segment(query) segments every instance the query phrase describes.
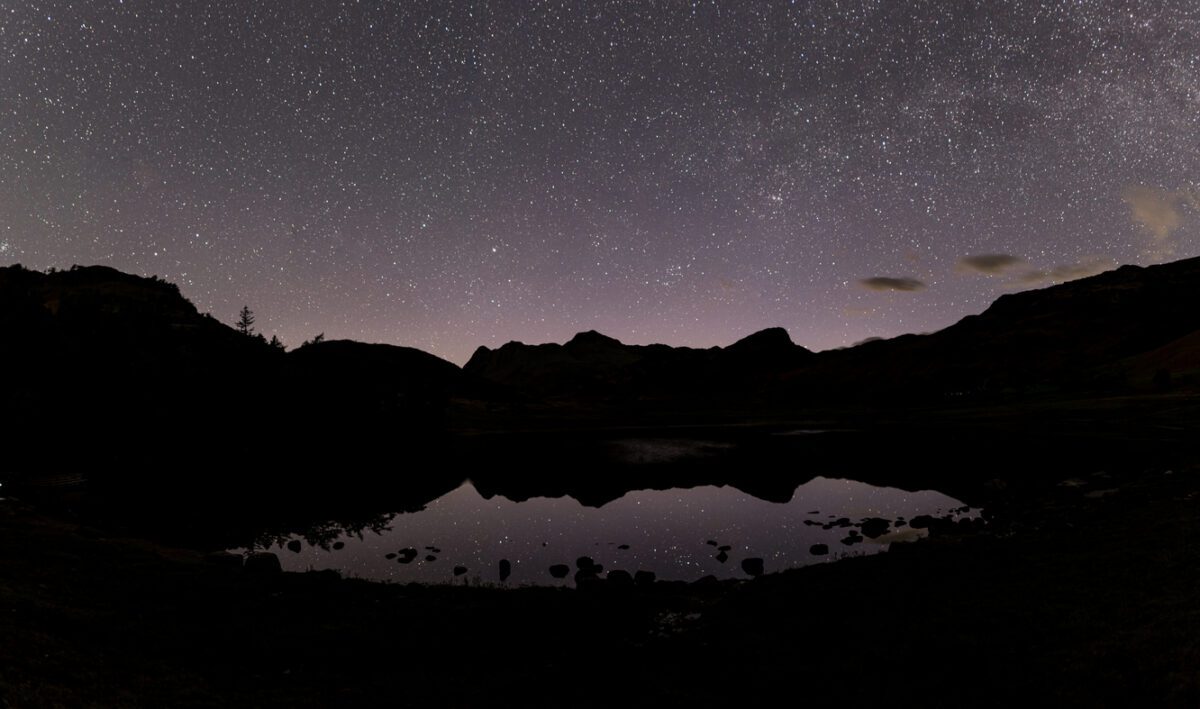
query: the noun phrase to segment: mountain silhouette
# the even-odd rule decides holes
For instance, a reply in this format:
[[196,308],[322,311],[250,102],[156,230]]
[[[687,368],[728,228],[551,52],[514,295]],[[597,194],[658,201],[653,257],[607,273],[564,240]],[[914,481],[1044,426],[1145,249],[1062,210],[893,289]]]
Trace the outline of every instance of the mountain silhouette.
[[815,353],[793,344],[783,328],[773,328],[753,334],[725,348],[701,349],[627,345],[595,332],[580,333],[565,344],[524,345],[513,341],[495,350],[479,347],[463,370],[470,374],[534,399],[605,401],[643,399],[717,403],[734,400],[800,407],[808,405],[862,405],[898,407],[972,398],[1053,393],[1120,391],[1147,385],[1153,377],[1196,371],[1200,310],[1191,305],[1200,279],[1200,258],[1153,266],[1126,266],[1103,274],[1042,289],[1002,295],[987,310],[934,333],[868,341],[851,348]]
[[258,382],[282,360],[282,353],[255,338],[247,337],[209,316],[200,314],[172,283],[125,274],[107,267],[93,266],[43,274],[18,267],[0,268],[0,362],[7,371],[16,373],[5,395],[27,418],[59,421],[70,416],[86,416],[113,406],[124,413],[175,410],[183,402],[200,407],[232,404],[245,390],[246,382]]
[[[1150,267],[1126,266],[1099,275],[1046,288],[1003,295],[981,314],[969,316],[936,333],[867,342],[852,348],[820,353],[806,366],[786,375],[786,396],[822,400],[865,400],[894,405],[959,397],[1006,395],[1018,397],[1035,392],[1118,392],[1146,384],[1148,368],[1171,367],[1194,370],[1183,352],[1194,349],[1195,340],[1185,340],[1200,328],[1200,310],[1194,306],[1196,289],[1200,284],[1200,257]],[[1163,352],[1160,365],[1135,357],[1176,343],[1177,357]]]
[[589,399],[684,398],[726,396],[735,391],[745,393],[750,387],[795,368],[812,356],[810,351],[793,343],[784,328],[771,328],[751,335],[725,348],[716,347],[703,349],[662,345],[629,345],[594,331],[581,332],[564,344],[529,345],[512,341],[495,350],[479,347],[463,369],[469,375],[530,397],[566,399],[582,396]]
[[810,407],[886,407],[1000,400],[1018,402],[1030,397],[1160,390],[1194,385],[1200,354],[1200,310],[1193,305],[1200,281],[1200,258],[1147,267],[1127,266],[1103,274],[1047,288],[1003,295],[986,310],[935,333],[866,342],[853,348],[815,353],[793,343],[783,328],[762,330],[725,347],[698,348],[627,344],[594,331],[581,332],[562,345],[509,343],[494,350],[480,346],[463,369],[418,349],[344,341],[317,342],[286,353],[199,312],[172,284],[95,265],[44,274],[15,266],[0,269],[0,367],[11,376],[0,391],[1,421],[11,433],[7,468],[82,465],[105,461],[148,471],[222,466],[231,459],[247,467],[342,465],[349,458],[374,462],[440,439],[430,434],[466,426],[501,431],[519,426],[522,412],[606,411],[610,425],[633,412],[660,411],[659,422],[697,418],[793,415]]
[[287,354],[284,378],[287,391],[301,392],[305,405],[339,410],[342,416],[371,416],[388,415],[408,417],[415,410],[429,415],[456,388],[461,370],[455,365],[418,349],[382,344],[369,344],[347,340],[326,340],[303,346]]
[[320,342],[288,353],[200,313],[172,284],[95,265],[42,274],[16,266],[0,270],[0,368],[14,374],[0,391],[0,422],[11,435],[5,468],[36,469],[59,467],[123,468],[128,475],[163,475],[188,469],[242,476],[249,469],[282,470],[291,464],[307,467],[377,459],[376,453],[422,436],[419,432],[441,427],[446,400],[460,374],[458,366],[411,348],[348,342]]

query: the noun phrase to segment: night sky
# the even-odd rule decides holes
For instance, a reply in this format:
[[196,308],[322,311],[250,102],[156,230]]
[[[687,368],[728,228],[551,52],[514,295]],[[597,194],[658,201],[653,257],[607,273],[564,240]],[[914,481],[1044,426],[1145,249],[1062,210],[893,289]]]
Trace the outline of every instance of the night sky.
[[1095,273],[1119,263],[1152,263],[1200,254],[1200,4],[1194,0],[1137,2],[663,1],[594,2],[70,1],[0,0],[0,262],[43,268],[98,263],[174,281],[200,309],[231,323],[244,303],[256,311],[259,329],[293,346],[316,334],[416,346],[462,364],[477,345],[562,340],[590,328],[632,343],[724,345],[763,327],[781,325],[809,349],[836,348],[868,337],[934,330],[980,310],[1002,293]]

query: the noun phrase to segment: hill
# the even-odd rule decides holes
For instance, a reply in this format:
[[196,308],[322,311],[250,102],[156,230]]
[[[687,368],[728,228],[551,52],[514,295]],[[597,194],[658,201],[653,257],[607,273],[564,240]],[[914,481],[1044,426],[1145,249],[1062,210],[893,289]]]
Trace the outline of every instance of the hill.
[[3,467],[9,471],[70,468],[119,469],[128,476],[175,475],[188,470],[235,475],[250,469],[275,473],[297,464],[308,468],[374,457],[369,441],[383,442],[373,431],[389,430],[394,439],[412,438],[412,426],[436,426],[459,368],[432,355],[407,348],[346,342],[323,342],[288,353],[198,312],[175,285],[98,266],[42,273],[15,266],[0,269],[0,369],[14,374],[0,391],[0,421],[12,435]]

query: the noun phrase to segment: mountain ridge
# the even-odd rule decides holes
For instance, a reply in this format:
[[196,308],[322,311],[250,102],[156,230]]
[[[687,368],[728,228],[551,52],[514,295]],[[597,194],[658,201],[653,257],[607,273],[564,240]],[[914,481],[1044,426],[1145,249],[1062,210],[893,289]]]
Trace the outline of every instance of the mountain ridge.
[[[555,400],[591,405],[623,401],[676,401],[692,407],[719,401],[787,401],[801,407],[809,403],[883,401],[902,394],[898,402],[1007,392],[1014,395],[1051,384],[1078,388],[1114,386],[1122,379],[1149,380],[1160,368],[1190,370],[1195,344],[1186,338],[1200,329],[1200,312],[1188,305],[1200,279],[1200,257],[1151,266],[1125,266],[1085,279],[1000,296],[988,308],[933,333],[867,341],[848,348],[814,353],[793,342],[783,327],[762,329],[723,347],[701,348],[627,344],[594,330],[581,331],[563,343],[526,344],[514,341],[493,349],[481,345],[462,367],[415,348],[341,340],[308,344],[285,353],[203,314],[171,283],[94,265],[44,273],[13,266],[0,269],[0,330],[10,335],[0,342],[0,360],[38,375],[54,395],[85,397],[121,396],[145,402],[159,401],[161,386],[216,404],[239,400],[227,382],[246,377],[261,379],[271,394],[294,406],[304,397],[294,391],[308,387],[309,400],[343,408],[359,406],[392,416],[415,401],[437,408],[451,398]],[[1180,340],[1173,351],[1149,355]]]

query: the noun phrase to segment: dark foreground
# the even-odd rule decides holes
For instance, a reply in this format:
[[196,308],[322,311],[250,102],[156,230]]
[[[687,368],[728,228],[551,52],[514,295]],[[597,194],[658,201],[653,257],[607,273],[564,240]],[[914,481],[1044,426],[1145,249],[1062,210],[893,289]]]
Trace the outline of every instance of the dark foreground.
[[1028,451],[1028,467],[985,489],[994,520],[982,531],[946,532],[880,556],[852,559],[742,582],[576,590],[390,586],[315,574],[257,575],[204,554],[119,536],[62,513],[50,515],[24,501],[0,502],[0,707],[342,706],[739,705],[782,693],[788,702],[944,706],[1010,706],[1035,702],[1098,706],[1200,706],[1200,468],[1188,443],[1194,404],[1188,398],[1130,424],[1113,425],[1157,452],[1142,465],[1136,457],[1072,472],[1046,466],[1044,452]]

